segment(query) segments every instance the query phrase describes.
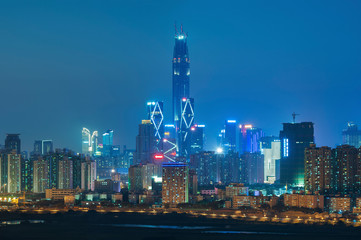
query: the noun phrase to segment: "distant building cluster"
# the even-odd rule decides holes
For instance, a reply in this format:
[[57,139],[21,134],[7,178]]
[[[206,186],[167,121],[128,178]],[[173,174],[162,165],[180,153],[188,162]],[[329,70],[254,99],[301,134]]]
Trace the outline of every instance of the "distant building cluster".
[[158,99],[145,102],[144,117],[139,123],[134,149],[114,144],[114,131],[110,129],[103,133],[86,128],[82,129],[81,153],[76,153],[66,149],[53,149],[53,140],[35,140],[32,153],[22,152],[19,134],[7,134],[4,145],[0,151],[0,193],[10,193],[31,192],[46,195],[46,198],[73,203],[78,200],[88,205],[106,199],[116,202],[143,203],[162,206],[176,206],[180,204],[195,204],[201,202],[222,201],[224,207],[233,209],[246,208],[279,207],[315,209],[325,209],[332,212],[361,211],[361,133],[356,124],[350,122],[342,132],[343,144],[335,148],[327,147],[316,147],[313,122],[296,122],[295,118],[297,114],[293,113],[293,122],[285,123],[277,136],[269,136],[260,128],[246,122],[230,119],[225,120],[217,137],[217,147],[211,151],[205,149],[206,143],[206,126],[197,120],[195,108],[195,100],[190,93],[190,61],[187,42],[188,36],[181,27],[180,31],[176,30],[172,64],[172,114],[170,123],[165,123],[164,107],[165,103]]

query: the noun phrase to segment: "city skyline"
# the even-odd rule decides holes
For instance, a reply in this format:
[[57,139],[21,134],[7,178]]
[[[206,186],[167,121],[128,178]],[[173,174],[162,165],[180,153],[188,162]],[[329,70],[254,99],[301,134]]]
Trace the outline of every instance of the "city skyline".
[[[7,3],[9,11],[0,15],[12,23],[3,26],[6,30],[16,25],[17,32],[8,31],[3,40],[7,48],[1,59],[4,70],[1,76],[3,83],[3,93],[0,98],[4,102],[12,96],[14,88],[21,97],[4,106],[6,118],[2,118],[0,133],[5,140],[5,133],[21,133],[22,149],[30,151],[35,139],[53,139],[55,149],[65,147],[81,153],[80,130],[84,127],[104,133],[108,129],[114,129],[114,143],[134,148],[138,125],[142,119],[146,119],[145,107],[147,100],[156,99],[164,102],[165,123],[172,122],[171,67],[175,19],[184,25],[187,32],[191,63],[191,97],[195,98],[197,121],[206,124],[205,132],[207,136],[206,150],[215,150],[218,133],[227,119],[235,119],[239,122],[252,124],[263,129],[266,135],[278,136],[283,123],[291,122],[291,112],[301,113],[296,122],[310,121],[315,123],[315,141],[318,146],[334,146],[342,143],[341,133],[349,121],[361,124],[361,117],[357,110],[357,93],[360,88],[359,80],[361,76],[360,65],[360,33],[354,26],[360,16],[355,15],[359,2],[341,6],[332,1],[324,11],[322,4],[314,4],[307,17],[303,16],[304,5],[286,4],[280,6],[264,3],[259,9],[252,3],[239,3],[237,7],[245,7],[249,11],[238,17],[226,17],[218,21],[212,20],[209,14],[204,14],[204,20],[197,22],[194,17],[186,18],[180,15],[184,12],[191,14],[206,6],[195,4],[193,8],[183,9],[175,14],[157,17],[142,8],[141,12],[145,17],[118,14],[103,4],[98,13],[107,17],[97,24],[108,27],[104,31],[93,21],[88,24],[83,21],[94,19],[89,14],[94,13],[95,5],[90,5],[76,18],[72,8],[65,5],[59,12],[54,11],[58,6],[55,2],[45,6],[49,13],[33,7],[32,11],[37,13],[39,17],[31,17],[25,5],[17,9],[11,3]],[[137,46],[126,49],[121,45],[148,35],[147,42],[136,41]],[[264,22],[269,12],[266,7],[273,9],[281,17],[273,17],[269,23]],[[266,14],[256,21],[252,14],[257,10]],[[295,17],[281,12],[286,8],[294,9]],[[330,22],[317,18],[317,11],[321,11]],[[225,5],[219,12],[224,14],[232,9]],[[330,26],[343,31],[342,36],[334,36],[335,29]],[[296,24],[290,34],[286,34],[292,23]],[[291,18],[290,23],[282,22],[282,17]],[[96,42],[110,42],[108,48]],[[64,26],[70,28],[60,35],[57,31],[63,30]],[[95,31],[100,31],[101,35],[93,40]],[[253,25],[245,26],[246,20],[252,20]],[[78,33],[74,31],[76,27],[85,28]],[[157,2],[148,6],[156,10]],[[145,18],[154,16],[153,23]],[[69,13],[70,19],[65,18],[63,13]],[[129,96],[126,92],[135,92],[134,96]],[[49,23],[41,22],[47,16]],[[118,58],[111,52],[111,48],[117,53]],[[334,55],[330,57],[331,44]],[[168,8],[178,4],[169,3]],[[137,5],[124,6],[131,9]],[[320,36],[317,27],[322,27]],[[347,15],[341,12],[347,8]],[[95,60],[89,60],[89,53]],[[53,31],[48,30],[50,26],[54,27]],[[81,7],[74,4],[73,9]],[[27,40],[21,40],[27,34]],[[79,45],[85,39],[84,46]],[[14,19],[22,13],[22,17]]]

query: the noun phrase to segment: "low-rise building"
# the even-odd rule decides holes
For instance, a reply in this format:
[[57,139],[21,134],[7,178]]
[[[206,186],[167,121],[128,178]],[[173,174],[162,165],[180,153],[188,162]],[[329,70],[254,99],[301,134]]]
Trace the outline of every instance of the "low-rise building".
[[75,189],[58,189],[52,188],[54,189],[47,189],[45,190],[45,194],[47,199],[56,200],[64,200],[64,197],[70,195],[74,195],[76,191]]
[[324,196],[322,195],[315,195],[295,194],[284,194],[284,205],[290,207],[308,208],[312,209],[321,208],[319,209],[324,209]]
[[328,200],[328,204],[329,212],[342,212],[351,211],[351,198],[349,197],[330,197]]
[[233,183],[226,187],[226,198],[233,198],[233,196],[248,196],[249,190],[248,192],[248,187],[246,187],[242,184],[237,183]]

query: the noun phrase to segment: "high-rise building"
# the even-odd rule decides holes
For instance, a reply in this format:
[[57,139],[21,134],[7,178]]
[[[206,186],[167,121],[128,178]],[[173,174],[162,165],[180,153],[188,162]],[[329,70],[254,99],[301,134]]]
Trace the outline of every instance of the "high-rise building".
[[53,152],[53,144],[52,140],[36,140],[34,143],[34,148],[33,155],[42,155],[51,154],[49,153]]
[[31,158],[23,158],[22,156],[21,165],[21,190],[27,192],[31,192],[33,188],[33,159]]
[[251,153],[260,152],[260,140],[264,135],[262,129],[254,127],[250,124],[240,124],[239,127],[240,132],[239,133],[239,153],[242,154],[247,152]]
[[260,141],[260,145],[261,153],[264,157],[264,182],[267,183],[272,184],[277,180],[279,180],[279,163],[281,156],[281,143],[279,139],[275,137],[263,137]]
[[154,134],[157,140],[158,144],[162,144],[162,142],[161,141],[164,136],[164,123],[163,106],[163,102],[159,101],[150,101],[152,102],[147,102],[147,107],[148,113],[147,111],[148,118],[154,126]]
[[189,185],[189,174],[187,165],[183,163],[164,163],[162,173],[162,200],[163,204],[167,204],[174,205],[181,203],[188,203]]
[[236,120],[227,120],[226,122],[225,120],[224,132],[223,147],[223,151],[226,153],[230,152],[228,151],[236,152],[236,143],[237,125]]
[[217,157],[214,151],[203,151],[202,152],[190,155],[190,168],[195,170],[198,178],[198,184],[201,186],[212,185],[218,182],[218,170],[219,170],[217,161]]
[[281,149],[280,172],[280,183],[284,185],[304,186],[304,174],[305,168],[304,157],[305,149],[309,147],[311,143],[314,144],[314,128],[312,122],[303,122],[299,123],[283,123],[283,129],[280,133]]
[[229,151],[228,153],[222,154],[217,154],[218,176],[218,181],[223,184],[238,183],[240,182],[241,178],[240,170],[241,168],[241,161],[239,156],[237,152]]
[[194,99],[192,98],[183,98],[180,104],[182,112],[181,111],[181,116],[179,128],[177,141],[178,151],[179,156],[188,158],[191,152],[190,145],[191,138],[190,134],[192,125],[193,127],[194,121]]
[[142,188],[144,189],[148,189],[148,190],[152,189],[152,179],[156,177],[157,178],[161,178],[162,176],[162,165],[160,164],[155,164],[147,163],[149,164],[142,165],[141,169],[142,179]]
[[130,192],[139,193],[141,193],[143,190],[142,170],[142,165],[138,164],[140,165],[133,165],[129,167],[128,172],[129,183],[129,187],[128,187]]
[[328,194],[333,192],[334,188],[333,180],[334,174],[334,168],[333,153],[331,147],[324,147],[318,148],[314,145],[309,146],[311,147],[305,149],[305,190],[314,193],[318,192],[322,194]]
[[347,126],[347,129],[345,129],[342,131],[343,143],[345,145],[349,145],[358,148],[361,146],[361,130],[358,130],[358,126],[355,124],[351,122],[349,122]]
[[359,152],[355,147],[347,145],[342,145],[333,150],[334,164],[334,168],[333,175],[335,182],[333,189],[335,189],[337,193],[346,194],[352,194],[360,191],[360,179],[359,170],[361,167],[361,160],[358,156]]
[[7,134],[5,141],[5,149],[9,151],[16,150],[16,153],[19,154],[21,153],[21,141],[19,135],[21,134]]
[[139,125],[139,132],[136,138],[136,151],[134,155],[134,164],[142,163],[141,164],[151,163],[153,153],[156,152],[156,140],[154,132],[154,126],[151,122],[150,120],[142,120],[142,124]]
[[164,132],[163,144],[162,145],[163,149],[162,151],[164,156],[167,160],[172,161],[174,162],[176,158],[177,148],[176,132],[175,127],[173,124],[166,124],[164,127],[165,131]]
[[45,189],[49,189],[50,187],[50,162],[49,160],[39,156],[37,159],[33,161],[33,192],[36,193],[44,193]]
[[85,155],[92,156],[96,152],[98,144],[98,140],[97,139],[98,135],[98,131],[94,131],[92,134],[87,128],[83,128],[82,131],[82,153]]
[[103,146],[102,144],[103,149],[102,150],[103,156],[108,157],[111,155],[111,149],[113,145],[113,130],[108,130],[102,135],[103,139]]
[[201,124],[196,124],[192,126],[189,133],[190,133],[190,145],[189,150],[190,148],[190,154],[194,154],[203,151],[204,141],[204,129],[205,125]]
[[189,87],[190,79],[190,61],[188,52],[187,39],[187,34],[183,32],[182,26],[179,33],[176,28],[175,38],[175,42],[173,54],[173,112],[173,116],[175,127],[178,133],[180,129],[181,120],[182,116],[182,112],[183,112],[181,104],[183,98],[188,99],[190,96],[190,85]]
[[96,163],[95,161],[87,160],[81,163],[81,189],[88,191],[94,191],[95,184],[94,182],[96,179]]
[[21,154],[17,154],[16,149],[13,149],[12,152],[7,155],[8,157],[8,184],[7,182],[8,193],[16,193],[21,192]]
[[63,159],[59,161],[58,172],[58,189],[73,189],[73,161],[66,156],[65,155]]
[[241,155],[241,182],[247,184],[265,183],[264,182],[264,155],[258,152],[253,153],[247,152]]

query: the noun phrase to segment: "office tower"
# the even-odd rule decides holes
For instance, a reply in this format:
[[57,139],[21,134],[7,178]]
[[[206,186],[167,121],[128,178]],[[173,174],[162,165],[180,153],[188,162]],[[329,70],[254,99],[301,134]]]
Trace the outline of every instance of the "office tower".
[[136,193],[140,193],[143,192],[143,188],[142,171],[142,165],[133,165],[129,167],[128,172],[129,184],[128,188],[130,192]]
[[19,154],[21,153],[21,142],[19,136],[21,134],[7,134],[5,141],[5,149],[10,152],[10,151],[15,150],[16,150],[16,153]]
[[42,158],[44,157],[38,157],[38,159],[33,161],[33,192],[36,193],[44,193],[45,189],[49,189],[50,187],[50,161],[47,159]]
[[95,152],[97,148],[98,144],[97,138],[98,136],[98,131],[94,131],[92,134],[87,128],[83,128],[82,131],[82,153],[85,155],[91,156],[96,153]]
[[74,189],[79,188],[81,188],[81,182],[82,180],[81,175],[82,171],[81,170],[82,162],[85,161],[79,153],[79,155],[75,155],[68,158],[71,159],[73,164],[73,187]]
[[58,166],[58,189],[73,189],[73,161],[66,156],[65,155],[63,159],[59,161]]
[[198,184],[201,186],[212,185],[218,182],[218,170],[219,170],[217,162],[217,157],[214,151],[203,151],[202,152],[190,155],[190,168],[195,170],[198,178]]
[[265,183],[264,182],[264,156],[260,153],[256,152],[252,153],[247,152],[241,155],[241,182],[247,184]]
[[312,145],[305,150],[305,190],[314,193],[318,192],[321,194],[327,194],[332,193],[334,189],[333,178],[334,177],[333,172],[334,161],[333,160],[333,153],[331,147],[326,147],[316,148],[316,145]]
[[16,193],[21,192],[21,154],[17,154],[17,150],[13,148],[12,152],[7,155],[8,159],[8,181],[7,183],[8,193]]
[[142,164],[151,163],[153,153],[156,152],[156,139],[154,133],[154,126],[151,122],[150,120],[142,120],[142,124],[139,125],[139,132],[136,138],[136,151],[134,155],[134,162],[135,164],[142,163]]
[[0,193],[2,193],[7,192],[8,174],[8,163],[7,150],[4,149],[0,151]]
[[33,159],[26,158],[22,158],[21,165],[21,191],[30,192],[32,191],[33,185]]
[[189,169],[189,194],[192,195],[197,195],[198,191],[198,177],[195,169]]
[[225,123],[223,145],[223,150],[225,153],[232,152],[236,152],[236,143],[237,125],[236,120],[226,120]]
[[264,135],[262,129],[251,126],[253,125],[247,124],[240,124],[239,127],[240,132],[239,133],[239,153],[242,154],[248,152],[252,153],[259,152],[260,152],[260,140]]
[[358,192],[360,190],[359,173],[358,169],[359,169],[361,165],[361,161],[358,157],[358,151],[355,147],[347,145],[342,145],[333,150],[334,160],[334,169],[333,176],[335,180],[335,184],[334,188],[337,193],[346,194],[350,194]]
[[358,130],[358,126],[355,124],[351,122],[349,122],[346,129],[342,131],[343,143],[345,145],[349,145],[358,148],[361,146],[361,130]]
[[94,191],[94,182],[96,179],[96,163],[95,161],[87,160],[81,163],[81,189],[88,191]]
[[177,140],[178,152],[179,156],[184,157],[189,157],[190,151],[190,136],[191,126],[193,126],[194,122],[194,99],[192,98],[183,98],[180,104],[182,112],[181,111],[181,116],[178,134]]
[[186,164],[182,163],[164,163],[162,173],[162,203],[165,204],[175,205],[181,203],[188,203],[188,196],[189,192],[188,191],[189,183],[188,168]]
[[167,124],[164,126],[165,132],[164,130],[163,146],[162,144],[163,149],[162,151],[165,158],[169,160],[174,162],[176,157],[177,148],[176,133],[175,126],[172,124]]
[[180,128],[182,117],[183,108],[181,104],[183,99],[188,99],[190,96],[189,82],[190,74],[190,63],[188,51],[187,40],[187,34],[183,32],[182,26],[180,33],[176,28],[175,38],[175,42],[173,56],[173,80],[172,78],[173,84],[173,115],[174,123],[177,133],[182,129]]
[[36,155],[45,155],[50,153],[53,152],[53,144],[52,140],[36,140],[34,143],[34,149],[33,154]]
[[135,150],[129,149],[128,150],[124,144],[123,148],[123,152],[121,158],[121,162],[120,167],[123,168],[129,168],[132,164],[133,166],[134,156]]
[[103,146],[102,144],[103,149],[102,150],[103,156],[108,157],[109,157],[111,153],[111,149],[113,145],[113,130],[108,130],[102,135],[103,139]]
[[272,184],[277,180],[279,180],[279,163],[281,156],[281,144],[280,140],[276,137],[270,137],[265,137],[261,138],[260,143],[260,147],[261,153],[264,157],[264,182],[267,183]]
[[309,147],[311,143],[314,144],[314,128],[312,122],[303,122],[299,123],[283,123],[283,129],[280,133],[281,149],[280,172],[280,183],[284,185],[304,186],[304,170],[305,172],[304,155],[305,149]]
[[190,133],[190,145],[189,150],[190,148],[190,154],[193,154],[201,152],[203,150],[204,140],[204,129],[205,125],[197,124],[196,124],[192,126],[189,133]]
[[164,134],[164,123],[163,106],[163,102],[159,101],[153,101],[151,102],[147,102],[147,114],[148,118],[154,126],[154,134],[157,140],[158,144],[162,144],[161,139],[163,138]]

